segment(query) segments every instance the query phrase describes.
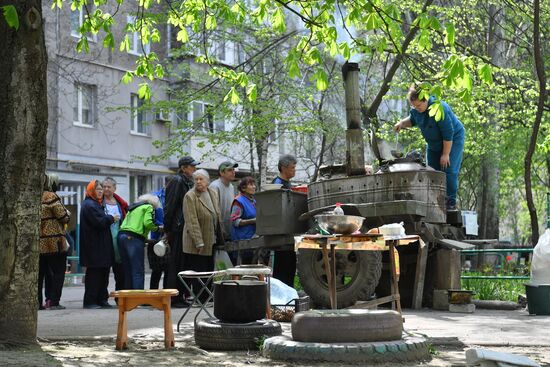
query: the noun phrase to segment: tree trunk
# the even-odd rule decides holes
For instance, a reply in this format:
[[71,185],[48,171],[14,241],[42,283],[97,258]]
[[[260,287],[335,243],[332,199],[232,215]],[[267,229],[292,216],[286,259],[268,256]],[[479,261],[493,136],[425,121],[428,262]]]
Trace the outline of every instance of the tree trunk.
[[533,8],[534,21],[533,28],[533,50],[536,74],[539,84],[539,94],[536,113],[528,149],[524,161],[524,174],[526,197],[528,209],[530,215],[531,229],[531,244],[534,245],[538,242],[539,234],[539,229],[538,218],[533,198],[531,173],[532,165],[532,159],[536,146],[538,134],[542,119],[546,97],[546,79],[544,67],[544,60],[542,54],[542,47],[540,43],[540,0],[535,0]]
[[1,5],[14,4],[18,14],[20,25],[18,30],[8,27],[4,18],[0,15],[0,94],[0,155],[0,344],[9,345],[32,343],[36,342],[38,250],[41,196],[45,164],[47,123],[46,52],[43,29],[41,0],[20,1],[8,0]]
[[[481,158],[480,174],[481,182],[480,192],[478,206],[479,218],[478,216],[479,231],[478,233],[481,238],[499,239],[499,183],[500,175],[499,164],[500,160],[498,146],[490,146]],[[499,25],[503,24],[504,19],[502,10],[493,5],[489,5],[489,14],[487,36],[487,54],[495,65],[503,66],[502,42],[498,41],[503,37],[497,37],[499,33],[502,33]],[[497,134],[497,122],[494,116],[489,116],[489,120],[486,128],[492,134]]]

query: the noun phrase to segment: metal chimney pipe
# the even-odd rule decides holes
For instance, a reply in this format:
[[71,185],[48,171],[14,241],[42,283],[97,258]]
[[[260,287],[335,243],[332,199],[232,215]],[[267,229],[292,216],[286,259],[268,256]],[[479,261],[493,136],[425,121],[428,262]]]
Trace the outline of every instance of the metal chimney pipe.
[[346,62],[342,67],[342,71],[344,82],[345,95],[346,115],[347,128],[346,133],[346,171],[348,176],[359,175],[365,175],[364,144],[361,117],[361,111],[359,89],[359,67],[357,63],[350,63]]

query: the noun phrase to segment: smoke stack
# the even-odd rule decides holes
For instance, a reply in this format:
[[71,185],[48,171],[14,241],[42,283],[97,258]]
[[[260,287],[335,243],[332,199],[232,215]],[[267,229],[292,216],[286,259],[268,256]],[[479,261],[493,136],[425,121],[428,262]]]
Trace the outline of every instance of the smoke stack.
[[347,126],[346,135],[346,171],[348,176],[361,175],[365,174],[364,146],[363,133],[361,119],[361,111],[359,89],[359,67],[357,63],[350,63],[346,62],[342,67],[342,72],[344,81],[345,95],[346,117]]

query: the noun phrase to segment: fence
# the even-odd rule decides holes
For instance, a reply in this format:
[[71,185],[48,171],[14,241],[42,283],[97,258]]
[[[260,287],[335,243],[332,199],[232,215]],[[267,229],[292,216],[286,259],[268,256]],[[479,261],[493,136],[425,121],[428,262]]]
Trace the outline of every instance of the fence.
[[[505,262],[505,257],[510,253],[532,253],[534,248],[507,248],[505,249],[482,249],[462,250],[461,253],[462,255],[475,254],[479,254],[490,253],[498,255],[501,259],[501,263],[504,264]],[[496,279],[500,280],[515,279],[530,279],[530,276],[512,275],[461,275],[461,279]]]

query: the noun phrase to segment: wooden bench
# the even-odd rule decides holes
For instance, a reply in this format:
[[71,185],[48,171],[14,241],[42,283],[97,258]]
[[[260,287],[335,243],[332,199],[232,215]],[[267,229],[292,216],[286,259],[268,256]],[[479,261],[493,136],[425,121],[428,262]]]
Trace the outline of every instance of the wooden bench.
[[128,341],[127,332],[127,324],[126,313],[134,309],[140,305],[147,304],[157,309],[164,311],[164,340],[166,349],[170,349],[174,347],[174,339],[173,328],[171,318],[171,297],[178,295],[178,290],[174,289],[163,289],[159,290],[123,290],[112,292],[109,295],[117,299],[119,315],[116,344],[116,349],[121,350],[126,349]]

